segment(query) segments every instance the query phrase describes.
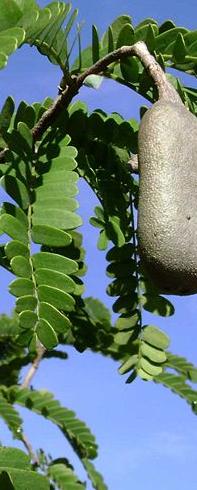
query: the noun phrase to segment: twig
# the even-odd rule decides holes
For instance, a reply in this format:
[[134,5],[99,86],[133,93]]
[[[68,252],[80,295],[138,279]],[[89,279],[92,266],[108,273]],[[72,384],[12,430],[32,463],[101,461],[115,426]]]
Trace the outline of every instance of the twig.
[[28,452],[31,459],[33,465],[39,465],[39,460],[36,454],[35,454],[32,446],[26,435],[23,433],[21,437],[21,441],[22,441],[27,451]]
[[[172,100],[182,104],[182,101],[174,88],[167,79],[165,74],[160,66],[155,59],[149,52],[145,43],[140,41],[131,46],[123,46],[116,50],[108,54],[86,70],[81,74],[77,76],[71,76],[69,83],[59,96],[55,100],[49,109],[43,114],[38,122],[32,130],[32,134],[35,141],[39,140],[47,129],[52,125],[61,112],[67,108],[72,99],[78,92],[87,76],[94,74],[103,74],[108,66],[113,63],[130,56],[137,56],[149,73],[158,89],[159,97],[167,98],[168,100]],[[6,148],[0,154],[0,161],[5,161]]]
[[37,355],[32,363],[32,364],[27,373],[21,385],[21,388],[25,388],[29,386],[31,381],[35,374],[43,357],[46,350],[40,343],[37,350]]
[[129,56],[137,56],[143,64],[152,78],[158,90],[159,96],[165,98],[181,103],[182,102],[174,87],[168,81],[164,72],[156,60],[149,52],[145,43],[140,41],[131,46],[123,46],[116,50],[108,54],[86,70],[81,74],[72,78],[72,83],[66,87],[66,88],[62,93],[54,102],[52,106],[44,113],[32,132],[35,140],[39,139],[47,128],[52,124],[61,111],[63,109],[67,108],[72,99],[79,91],[84,81],[89,75],[96,74],[103,74],[109,65],[121,59],[127,58]]
[[65,89],[55,100],[51,106],[48,110],[44,112],[37,124],[36,124],[32,130],[32,134],[35,141],[39,140],[43,134],[53,123],[59,115],[61,111],[66,109],[73,98],[78,92],[80,87],[76,82],[77,78],[73,76],[72,83],[68,85]]

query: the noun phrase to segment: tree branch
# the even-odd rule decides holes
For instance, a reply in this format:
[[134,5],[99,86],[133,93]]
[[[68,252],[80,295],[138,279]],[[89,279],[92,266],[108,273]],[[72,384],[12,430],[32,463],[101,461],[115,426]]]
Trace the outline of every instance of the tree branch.
[[137,56],[149,73],[158,89],[159,97],[161,97],[182,103],[180,98],[175,89],[168,81],[164,72],[157,61],[149,52],[145,43],[140,41],[131,46],[123,46],[116,50],[108,54],[86,70],[81,74],[77,76],[71,77],[71,82],[57,98],[49,109],[44,113],[39,121],[32,131],[34,140],[38,140],[47,128],[52,124],[63,109],[67,108],[72,99],[79,91],[84,81],[89,75],[96,74],[103,74],[109,65],[115,62],[130,56]]
[[21,385],[21,388],[26,388],[30,385],[31,381],[35,374],[44,355],[46,351],[46,350],[40,343],[37,350],[37,355],[32,363],[32,364],[27,373]]
[[[86,77],[93,74],[103,74],[109,65],[115,62],[130,56],[137,56],[149,73],[158,89],[159,96],[182,104],[182,101],[174,88],[167,79],[165,74],[160,66],[155,59],[149,52],[145,43],[140,41],[131,46],[123,46],[116,50],[108,54],[83,72],[83,73],[77,76],[71,76],[69,83],[59,96],[55,100],[49,109],[43,114],[38,122],[32,130],[34,141],[40,140],[45,131],[50,127],[62,111],[66,109],[73,98],[79,91]],[[0,154],[0,162],[2,157],[3,161],[5,161],[6,148]]]

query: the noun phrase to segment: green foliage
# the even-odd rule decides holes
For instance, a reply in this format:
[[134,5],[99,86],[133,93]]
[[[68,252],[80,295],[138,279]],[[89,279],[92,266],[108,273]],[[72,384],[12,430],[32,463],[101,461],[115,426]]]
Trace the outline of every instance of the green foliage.
[[166,360],[166,355],[165,350],[168,346],[169,342],[169,339],[166,334],[159,329],[153,326],[149,325],[142,328],[140,337],[139,342],[137,346],[138,348],[132,356],[127,358],[125,362],[121,366],[119,369],[120,374],[124,374],[132,370],[131,374],[127,380],[127,384],[128,383],[134,380],[137,375],[141,377],[145,381],[152,380],[162,373],[163,369],[163,365]]
[[57,425],[61,430],[79,456],[82,457],[95,458],[97,454],[97,448],[94,437],[86,426],[84,422],[82,422],[75,417],[75,413],[65,408],[61,407],[58,401],[54,400],[53,395],[46,391],[37,391],[15,387],[11,387],[7,392],[7,398],[10,402],[19,404],[47,418]]
[[97,490],[107,490],[107,488],[104,482],[102,477],[97,470],[95,470],[94,466],[91,462],[86,459],[83,459],[83,464],[91,481],[93,488]]
[[48,470],[48,474],[50,478],[51,479],[57,484],[59,489],[64,490],[68,489],[71,486],[73,490],[81,490],[85,488],[85,485],[79,482],[78,478],[76,476],[73,472],[71,468],[62,463],[54,463],[49,466]]
[[[186,400],[197,414],[197,394],[191,383],[197,383],[197,368],[185,359],[167,352],[169,337],[156,326],[143,324],[144,310],[152,314],[166,317],[174,314],[174,307],[168,299],[163,297],[146,276],[138,255],[136,220],[138,196],[138,179],[131,174],[129,160],[137,152],[138,122],[132,119],[127,121],[118,113],[107,114],[99,109],[90,113],[83,102],[78,101],[67,106],[67,100],[49,124],[45,123],[42,137],[36,138],[34,132],[53,107],[53,100],[47,98],[42,102],[29,105],[22,100],[16,109],[12,96],[7,96],[0,113],[0,183],[8,197],[0,208],[0,265],[14,275],[8,290],[16,299],[15,313],[9,318],[2,314],[0,320],[0,414],[15,437],[24,442],[22,419],[14,405],[18,404],[50,420],[59,428],[81,460],[93,487],[98,490],[107,490],[102,477],[94,467],[91,460],[98,454],[95,438],[85,424],[76,418],[75,413],[63,407],[49,392],[21,387],[21,369],[28,364],[37,362],[37,348],[44,345],[43,358],[67,359],[65,352],[53,350],[58,344],[71,345],[81,353],[88,348],[120,362],[119,373],[128,375],[126,382],[130,383],[138,376],[144,380],[162,384]],[[146,19],[135,27],[128,15],[117,17],[100,39],[96,26],[92,26],[92,45],[81,51],[80,26],[74,27],[78,9],[71,10],[71,5],[63,2],[52,2],[42,10],[34,0],[0,0],[0,68],[4,68],[10,55],[25,43],[38,49],[39,53],[61,69],[60,93],[72,86],[77,75],[109,53],[125,45],[131,45],[139,40],[144,42],[164,69],[169,67],[193,75],[197,72],[197,33],[176,25],[169,20],[160,25],[153,19]],[[85,488],[86,483],[80,481],[70,463],[64,458],[53,460],[40,453],[36,468],[20,450],[0,447],[0,487],[10,490],[28,488],[50,489]],[[86,272],[82,242],[83,238],[78,229],[82,222],[78,212],[77,194],[79,177],[85,179],[97,197],[98,203],[90,220],[91,225],[98,229],[98,249],[106,252],[106,272],[109,279],[107,294],[114,299],[113,310],[117,315],[114,326],[111,321],[111,313],[97,298],[83,298],[84,286],[81,278]],[[97,89],[105,76],[123,84],[153,102],[156,96],[155,87],[137,57],[128,57],[111,64],[100,74],[90,74],[83,83]],[[188,109],[197,115],[196,89],[184,86],[173,75],[168,75]],[[74,44],[78,41],[79,57],[70,69],[70,57]],[[142,106],[141,115],[147,109]]]
[[[22,3],[12,0],[8,6],[6,1],[2,0],[0,4],[1,13],[0,18],[0,35],[1,45],[0,68],[2,68],[7,64],[8,56],[24,43],[28,43],[30,46],[35,45],[41,54],[47,56],[52,63],[59,65],[65,75],[68,74],[68,65],[72,47],[72,42],[70,49],[68,43],[68,37],[76,18],[78,12],[76,8],[68,18],[71,8],[71,4],[66,4],[62,2],[52,2],[45,8],[41,9],[34,1],[30,1]],[[65,19],[67,22],[65,25]]]
[[[66,257],[66,248],[72,243],[73,237],[68,232],[81,224],[81,219],[75,212],[78,203],[74,198],[78,191],[77,187],[78,175],[74,170],[77,165],[75,159],[77,153],[75,149],[68,145],[70,140],[68,136],[62,138],[58,144],[51,144],[47,137],[40,143],[36,153],[36,161],[32,143],[31,132],[24,121],[17,123],[17,129],[13,129],[9,136],[9,143],[13,150],[10,156],[10,173],[1,176],[1,183],[6,191],[15,201],[17,206],[5,202],[1,208],[0,223],[1,230],[14,240],[4,245],[5,256],[2,257],[2,265],[8,267],[7,260],[9,258],[9,268],[18,277],[10,283],[10,293],[17,297],[17,310],[19,314],[19,325],[26,334],[26,340],[30,345],[35,346],[38,338],[48,350],[58,344],[57,334],[59,329],[56,325],[56,317],[65,319],[65,332],[68,328],[69,322],[66,314],[74,308],[75,301],[72,295],[77,287],[74,279],[69,276],[78,272],[78,265],[76,261]],[[48,251],[37,252],[31,255],[32,242],[55,248]],[[44,150],[47,143],[47,158]],[[20,140],[20,148],[18,144],[18,136]],[[50,314],[52,307],[53,318]],[[19,106],[18,113],[22,112]]]
[[[138,41],[145,41],[150,52],[154,52],[158,58],[158,61],[162,60],[162,64],[166,64],[173,68],[192,74],[196,75],[197,60],[196,51],[197,35],[197,31],[191,31],[182,27],[177,27],[170,21],[164,22],[160,27],[154,19],[146,19],[137,26],[133,26],[131,17],[124,15],[116,19],[106,31],[99,41],[97,36],[97,45],[100,49],[97,48],[97,60],[100,51],[100,58],[118,48],[125,45],[131,45]],[[154,93],[150,84],[149,78],[142,67],[141,62],[134,57],[125,59],[119,63],[113,63],[107,69],[105,75],[119,82],[127,85],[131,88],[152,101],[154,97]],[[93,42],[91,47],[85,49],[80,55],[80,64],[78,59],[72,68],[74,72],[81,71],[94,62],[94,57],[95,47]]]
[[24,490],[28,488],[28,490],[32,490],[36,487],[42,490],[49,490],[49,483],[45,477],[39,474],[34,471],[32,471],[29,458],[25,453],[18,449],[14,448],[4,447],[0,447],[0,480],[1,488],[7,490]]
[[9,429],[12,431],[14,437],[18,437],[20,439],[22,420],[18,412],[9,404],[1,393],[0,394],[0,414],[1,416],[7,424]]

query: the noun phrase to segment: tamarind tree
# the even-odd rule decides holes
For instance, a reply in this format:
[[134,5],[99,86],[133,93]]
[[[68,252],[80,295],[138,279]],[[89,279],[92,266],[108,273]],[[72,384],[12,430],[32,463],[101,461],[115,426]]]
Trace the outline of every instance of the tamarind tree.
[[[63,2],[53,2],[41,9],[35,0],[0,0],[0,68],[5,70],[10,55],[25,44],[36,47],[40,54],[62,70],[57,98],[53,100],[46,96],[42,103],[36,101],[30,105],[22,100],[16,108],[13,98],[8,95],[0,112],[0,184],[7,194],[7,200],[2,203],[0,213],[0,265],[14,275],[8,290],[16,299],[14,314],[10,317],[2,315],[0,321],[0,414],[15,438],[22,442],[28,454],[19,449],[0,446],[0,487],[7,489],[37,488],[44,490],[57,488],[79,490],[87,486],[76,475],[75,470],[66,458],[51,460],[42,451],[34,453],[23,428],[23,422],[16,406],[25,407],[54,423],[61,431],[79,458],[94,489],[101,490],[108,488],[92,462],[97,454],[96,439],[84,422],[80,420],[70,408],[63,407],[50,392],[33,389],[32,380],[43,359],[67,358],[60,346],[70,345],[84,356],[87,349],[98,352],[119,362],[119,372],[123,376],[123,382],[132,383],[136,377],[164,386],[186,400],[195,414],[197,410],[197,392],[193,386],[197,379],[197,369],[192,363],[169,350],[169,337],[159,327],[143,324],[143,310],[163,316],[174,315],[173,303],[163,296],[144,270],[139,256],[137,230],[138,185],[139,181],[137,160],[139,123],[133,118],[126,120],[118,113],[107,114],[100,109],[90,112],[82,101],[72,102],[84,84],[96,89],[104,76],[126,86],[152,103],[156,100],[160,82],[156,76],[160,71],[168,84],[172,84],[189,111],[197,115],[196,89],[184,86],[173,74],[163,75],[168,67],[195,76],[197,72],[197,33],[176,25],[169,20],[160,25],[153,19],[147,19],[134,27],[129,16],[124,15],[116,19],[100,38],[96,26],[92,27],[92,44],[82,51],[80,27],[77,23],[77,10]],[[113,310],[118,316],[112,325],[110,311],[97,298],[85,296],[83,277],[86,272],[85,255],[80,227],[82,223],[77,198],[79,179],[85,179],[97,197],[98,203],[90,220],[91,226],[98,228],[98,249],[106,252],[106,271],[109,278],[107,294],[114,299]],[[72,56],[73,46],[78,47],[78,58],[73,62]],[[21,382],[21,371],[24,366],[29,366],[27,373]],[[141,117],[147,109],[142,106]]]

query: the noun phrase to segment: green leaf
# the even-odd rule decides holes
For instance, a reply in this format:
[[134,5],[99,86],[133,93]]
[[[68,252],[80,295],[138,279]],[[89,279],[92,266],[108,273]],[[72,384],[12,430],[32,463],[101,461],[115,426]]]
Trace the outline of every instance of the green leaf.
[[96,75],[92,74],[92,75],[87,76],[84,81],[83,84],[84,85],[91,88],[95,89],[99,89],[103,81],[104,76]]
[[110,25],[107,31],[108,42],[107,49],[108,53],[112,52],[114,50],[114,46],[113,33],[112,28]]
[[18,240],[12,240],[12,241],[7,243],[5,247],[5,252],[8,258],[11,259],[16,256],[21,255],[19,256],[29,257],[29,251],[28,247]]
[[34,212],[35,213],[39,212],[38,213],[42,210],[48,213],[48,209],[55,209],[59,212],[67,210],[68,211],[74,211],[79,207],[78,203],[76,199],[63,196],[62,198],[58,197],[56,192],[56,194],[48,196],[43,199],[41,194],[36,200],[36,201],[33,206]]
[[99,59],[99,47],[100,49],[99,42],[99,38],[97,29],[95,25],[93,25],[92,28],[92,58],[93,64],[96,63]]
[[94,489],[99,490],[107,490],[107,487],[104,482],[102,475],[97,471],[92,463],[87,458],[83,458],[83,464],[87,472],[92,484]]
[[22,347],[29,347],[30,344],[34,335],[34,331],[33,331],[30,329],[25,329],[17,338],[17,345],[18,345]]
[[141,349],[142,354],[146,357],[152,361],[156,363],[161,363],[165,362],[167,357],[165,352],[163,350],[153,347],[145,342],[142,342]]
[[23,122],[19,122],[17,126],[17,128],[19,132],[26,142],[29,147],[30,153],[31,155],[33,144],[33,137],[31,132],[28,126]]
[[131,330],[135,328],[139,321],[139,312],[134,312],[132,316],[126,317],[119,317],[117,321],[115,323],[115,328],[121,330],[119,331],[126,330]]
[[[72,13],[68,22],[65,29],[65,37],[67,40],[68,35],[72,28],[74,24],[76,18],[78,14],[78,9],[75,9]],[[70,6],[71,8],[71,5]]]
[[37,305],[37,301],[35,297],[31,295],[20,296],[16,301],[16,312],[19,313],[22,311],[26,310],[30,310],[34,311]]
[[137,373],[140,378],[146,381],[152,381],[153,379],[153,375],[152,375],[145,371],[141,368],[138,368]]
[[63,314],[50,304],[45,302],[41,302],[40,304],[39,302],[39,315],[42,320],[42,318],[48,321],[49,322],[55,331],[59,333],[63,333],[66,334],[71,327],[71,324],[69,319]]
[[167,360],[165,364],[165,366],[169,367],[177,371],[185,376],[190,380],[193,382],[197,382],[197,367],[194,366],[191,362],[187,361],[187,359],[181,356],[172,354],[173,353],[167,352]]
[[20,241],[21,237],[23,239],[24,243],[28,244],[28,231],[27,227],[23,224],[16,218],[10,215],[4,214],[3,213],[0,217],[0,228],[1,230],[12,238]]
[[[60,209],[56,208],[56,204],[54,201],[53,208],[47,208],[47,217],[46,215],[46,211],[45,207],[40,206],[34,207],[34,212],[32,220],[34,226],[42,226],[49,225],[49,227],[67,229],[65,230],[73,229],[79,226],[81,226],[82,222],[81,217],[74,213],[66,209]],[[43,186],[44,192],[43,194],[45,195],[45,190],[47,186]],[[56,194],[56,196],[58,192],[58,188]]]
[[25,329],[33,329],[38,319],[37,315],[34,311],[28,310],[24,310],[26,311],[22,311],[19,315],[19,319],[20,327],[24,328]]
[[[15,438],[19,438],[20,439],[22,423],[22,420],[19,414],[13,406],[5,399],[1,393],[0,394],[0,415],[3,419],[7,425],[8,427],[12,432]],[[0,464],[1,466],[1,462],[0,460]]]
[[66,257],[60,256],[62,255],[52,253],[44,252],[40,252],[34,255],[33,254],[32,259],[35,269],[44,268],[53,269],[53,270],[61,272],[66,275],[73,274],[77,272],[78,271],[78,267],[77,263],[73,260]]
[[124,60],[122,60],[120,61],[120,65],[121,73],[124,79],[132,83],[135,83],[139,81],[139,72],[140,66],[138,60],[135,58],[137,57],[129,57]]
[[185,57],[187,53],[187,50],[185,44],[184,38],[182,33],[178,33],[176,40],[174,44],[173,51],[173,57],[176,63],[180,63],[184,62]]
[[[42,176],[42,184],[49,186],[54,186],[58,187],[57,191],[61,191],[61,190],[67,194],[69,191],[68,187],[71,185],[75,184],[78,182],[79,178],[78,174],[76,172],[65,169],[66,168],[62,169],[58,168],[56,170],[53,166],[52,170],[50,169],[46,174],[45,172]],[[39,192],[41,192],[41,188],[38,187],[37,192],[39,196]]]
[[[53,2],[47,6],[51,13],[51,17],[49,21],[50,22],[46,22],[44,27],[38,32],[36,38],[34,35],[33,41],[39,48],[39,50],[42,54],[47,55],[51,62],[58,63],[57,54],[56,49],[59,50],[59,38],[62,43],[62,34],[61,27],[65,19],[71,8],[70,4],[68,4]],[[63,40],[65,40],[65,35],[63,35]]]
[[[34,107],[32,106],[27,105],[26,102],[22,101],[21,101],[18,107],[17,112],[15,116],[14,123],[14,128],[17,129],[19,121],[20,122],[24,122],[28,127],[32,129],[36,121],[36,111]],[[41,106],[39,103],[39,110]]]
[[113,311],[116,313],[127,314],[125,315],[131,314],[132,316],[132,311],[135,310],[136,310],[137,302],[137,296],[134,292],[132,295],[126,295],[118,298],[115,302],[113,306]]
[[141,27],[149,25],[153,25],[157,26],[157,21],[152,18],[146,18],[137,25],[136,30],[140,29]]
[[154,347],[158,348],[159,349],[165,349],[168,347],[169,343],[169,337],[162,331],[156,327],[147,325],[143,329],[143,340]]
[[125,23],[118,36],[117,43],[116,49],[117,47],[117,49],[121,47],[122,46],[128,45],[128,46],[133,44],[134,42],[134,30],[131,24],[132,23]]
[[89,220],[90,224],[95,227],[98,228],[102,228],[106,225],[105,224],[102,220],[95,217],[91,217]]
[[[94,211],[98,219],[102,221],[103,223],[104,219],[104,212],[103,208],[102,208],[99,206],[95,206]],[[95,114],[94,116],[96,116],[96,121],[98,121],[97,116],[99,115]],[[100,116],[99,119],[100,121]],[[90,117],[91,119],[91,116]]]
[[18,449],[9,447],[0,447],[0,467],[4,467],[6,466],[12,468],[22,469],[27,470],[30,468],[30,461],[29,456],[28,456],[22,451]]
[[52,227],[48,225],[35,225],[32,229],[32,240],[36,243],[45,244],[43,245],[58,247],[62,247],[66,246],[70,244],[72,240],[71,236],[67,233],[57,228]]
[[159,33],[161,34],[163,32],[167,31],[176,27],[176,25],[171,21],[173,20],[166,20],[159,28]]
[[166,387],[170,389],[175,393],[186,400],[192,407],[194,411],[195,414],[196,412],[197,395],[197,391],[192,389],[186,382],[185,384],[185,376],[178,376],[168,372],[165,372],[160,375],[153,380],[157,383],[160,383]]
[[152,53],[155,47],[155,38],[158,34],[158,28],[157,24],[153,23],[148,23],[143,25],[142,25],[136,29],[135,30],[135,42],[142,41],[143,41],[147,44],[148,50],[150,50]]
[[[34,356],[35,356],[37,352],[37,348],[39,340],[37,334],[34,330],[30,330],[32,334],[31,337],[30,342],[29,340],[28,346],[29,352],[34,354]],[[28,330],[25,330],[25,335],[27,331]]]
[[197,55],[196,56],[197,48],[197,39],[195,42],[190,45],[192,46],[189,46],[187,50],[189,55],[192,56],[194,56],[196,59]]
[[152,296],[147,294],[142,297],[142,304],[144,309],[154,314],[162,316],[170,316],[174,314],[174,307],[170,301],[165,298],[161,296]]
[[0,184],[10,196],[10,197],[16,201],[18,205],[24,209],[28,209],[27,208],[29,204],[29,197],[27,189],[23,183],[17,178],[10,175],[4,175],[0,180]]
[[[121,262],[131,258],[134,252],[134,247],[132,243],[127,243],[120,247],[113,247],[107,252],[106,259],[108,261],[116,261]],[[126,265],[126,266],[128,270],[128,265]],[[129,264],[129,263],[130,262],[126,263]]]
[[74,449],[80,457],[95,458],[97,454],[97,447],[95,443],[95,439],[85,424],[85,423],[76,418],[75,413],[61,406],[57,400],[54,400],[53,395],[47,391],[40,391],[25,389],[14,387],[10,391],[13,400],[18,403],[43,416],[50,420],[58,426],[66,437]]
[[11,262],[11,266],[14,273],[19,276],[26,278],[31,278],[32,272],[31,266],[29,260],[23,256],[19,256],[19,255],[12,258]]
[[184,41],[188,49],[189,49],[189,47],[193,45],[197,40],[197,30],[193,30],[195,31],[190,31],[186,34],[184,36]]
[[15,107],[14,100],[11,96],[8,96],[2,108],[0,115],[0,128],[5,130],[9,130],[8,129],[10,125],[11,119],[13,115]]
[[28,220],[27,216],[23,210],[21,208],[14,205],[8,202],[3,202],[1,207],[0,210],[0,214],[6,214],[6,213],[11,215],[18,219],[21,223],[27,227],[28,227]]
[[0,486],[2,489],[9,490],[14,490],[14,487],[12,482],[11,479],[10,475],[5,471],[2,471],[0,474]]
[[76,286],[74,281],[73,280],[73,279],[66,275],[61,272],[54,271],[50,269],[46,269],[42,268],[44,269],[38,269],[35,273],[36,280],[38,285],[46,285],[54,287],[63,291],[70,292],[74,292]]
[[[47,479],[43,476],[39,474],[34,471],[31,471],[31,467],[29,457],[19,449],[6,447],[1,447],[0,450],[0,482],[5,482],[9,482],[9,486],[3,487],[2,485],[2,490],[34,490],[36,487],[40,490],[49,490],[49,483]],[[5,474],[9,477],[6,480]],[[3,474],[3,478],[1,478],[2,472]]]
[[[76,184],[74,183],[67,184],[66,180],[57,183],[55,182],[45,183],[40,188],[39,186],[36,190],[36,199],[44,199],[50,196],[63,197],[67,196],[69,197],[73,197],[77,195],[78,193],[78,188]],[[75,172],[71,172],[69,173],[73,173]]]
[[28,42],[32,44],[33,44],[34,40],[35,40],[36,36],[38,36],[40,32],[42,32],[47,25],[50,20],[51,16],[51,13],[48,7],[43,9],[39,11],[39,16],[37,19],[36,23],[29,26],[28,31]]
[[128,378],[127,377],[126,384],[132,383],[136,378],[137,376],[137,371],[134,369]]
[[29,295],[32,295],[34,291],[34,287],[33,283],[30,279],[22,278],[18,278],[10,283],[9,288],[10,293],[17,297]]
[[49,322],[44,319],[41,319],[37,322],[36,327],[36,332],[40,341],[44,346],[47,349],[53,349],[58,343],[58,339],[56,334]]
[[114,335],[114,340],[116,344],[121,345],[126,345],[130,339],[133,335],[133,331],[131,330],[129,330],[125,332],[119,332]]
[[120,247],[124,245],[125,243],[125,238],[123,233],[119,225],[116,221],[115,218],[111,218],[110,216],[109,222],[106,229],[107,234],[109,239],[111,239],[116,246]]
[[69,488],[73,490],[80,490],[85,489],[85,485],[79,483],[79,480],[72,470],[72,469],[65,465],[66,464],[59,463],[53,464],[53,463],[49,465],[48,470],[48,474],[50,478],[51,479],[57,484],[59,489],[64,490],[68,490]]
[[132,276],[128,277],[127,277],[126,281],[122,281],[121,279],[115,279],[107,288],[107,294],[111,296],[122,296],[130,293],[128,292],[135,291],[135,290],[137,286],[137,281],[136,277]]
[[[61,170],[68,171],[74,170],[77,166],[76,158],[78,153],[76,148],[72,146],[66,146],[70,143],[70,138],[67,134],[64,139],[61,142],[61,152],[59,157],[53,158],[51,162],[50,163],[50,172],[56,172]],[[42,147],[42,143],[39,149],[43,151]],[[46,152],[46,151],[45,147],[44,150],[44,156]],[[78,104],[80,103],[79,101]]]
[[106,250],[106,249],[108,245],[108,238],[106,234],[106,231],[105,230],[101,230],[99,236],[97,244],[98,249],[101,250]]
[[13,37],[12,33],[13,29],[7,29],[6,31],[0,32],[0,40],[1,52],[6,55],[8,56],[14,52],[22,42],[25,38],[25,34],[24,30],[20,29],[21,28],[15,28],[15,32],[18,29],[18,33],[17,37]]
[[4,30],[16,25],[17,21],[21,18],[22,14],[22,13],[16,2],[13,0],[9,0],[9,2],[8,2],[4,0],[0,0],[0,31],[4,31]]
[[120,366],[119,371],[120,374],[124,374],[128,372],[135,367],[138,361],[138,355],[136,354],[132,356],[127,360]]
[[74,309],[75,301],[72,296],[69,295],[69,294],[54,287],[43,285],[42,285],[38,287],[38,296],[40,301],[49,303],[50,304],[58,309],[65,311],[71,311]]
[[98,322],[105,325],[109,327],[111,326],[111,317],[110,312],[101,301],[91,297],[88,297],[84,299],[85,305],[85,309],[88,314],[93,322]]
[[168,49],[169,45],[171,45],[171,47],[176,40],[178,34],[181,33],[184,35],[185,34],[187,34],[188,30],[184,28],[179,27],[175,27],[173,28],[165,31],[158,35],[156,39],[156,46],[155,48],[156,52],[166,53],[171,54]]
[[[110,27],[111,27],[112,37],[113,35],[114,48],[116,48],[116,44],[120,33],[125,24],[131,23],[131,17],[126,15],[122,15],[122,16],[117,17]],[[108,45],[109,37],[108,38],[109,34],[107,29],[107,31],[102,38],[102,42],[103,46]]]

